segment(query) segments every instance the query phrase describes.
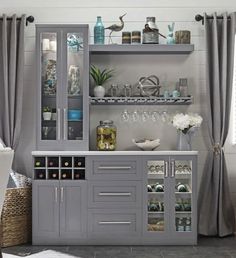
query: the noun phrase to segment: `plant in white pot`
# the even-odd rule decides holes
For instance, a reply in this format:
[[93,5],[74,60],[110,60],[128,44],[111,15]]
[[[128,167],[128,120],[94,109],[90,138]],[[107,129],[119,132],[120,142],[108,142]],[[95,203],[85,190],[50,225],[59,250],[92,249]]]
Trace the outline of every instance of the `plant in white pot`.
[[46,120],[51,120],[52,115],[51,108],[49,107],[44,107],[43,110],[43,119]]
[[94,92],[94,96],[97,97],[104,97],[105,95],[105,89],[103,86],[103,84],[113,76],[114,69],[105,69],[101,71],[99,68],[93,65],[91,65],[90,74],[92,77],[95,83]]

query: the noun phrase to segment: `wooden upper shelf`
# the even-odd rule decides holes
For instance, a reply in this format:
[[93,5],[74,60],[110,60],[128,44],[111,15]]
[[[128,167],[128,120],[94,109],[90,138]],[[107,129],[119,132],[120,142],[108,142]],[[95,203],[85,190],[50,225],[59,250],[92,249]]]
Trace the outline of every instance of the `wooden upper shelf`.
[[89,45],[89,50],[91,54],[190,54],[194,49],[194,45],[192,44],[175,44],[171,45],[163,44],[143,44],[135,45],[115,44],[112,44],[108,45]]

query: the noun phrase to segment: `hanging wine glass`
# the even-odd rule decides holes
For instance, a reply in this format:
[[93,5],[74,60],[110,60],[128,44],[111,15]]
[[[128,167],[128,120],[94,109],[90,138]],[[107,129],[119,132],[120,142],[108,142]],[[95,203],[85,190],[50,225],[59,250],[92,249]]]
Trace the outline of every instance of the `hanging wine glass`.
[[138,122],[139,120],[139,115],[138,111],[135,110],[132,114],[131,118],[132,116],[132,121],[134,122]]
[[160,116],[159,112],[155,111],[152,111],[154,112],[151,112],[151,119],[153,122],[157,122],[160,118]]
[[161,118],[163,122],[167,122],[169,118],[168,112],[166,111],[162,111],[162,113]]
[[121,114],[121,121],[124,122],[128,122],[129,121],[130,115],[127,110],[124,110]]
[[143,111],[141,115],[142,119],[143,122],[147,122],[148,121],[150,116],[149,117],[149,112],[145,111]]

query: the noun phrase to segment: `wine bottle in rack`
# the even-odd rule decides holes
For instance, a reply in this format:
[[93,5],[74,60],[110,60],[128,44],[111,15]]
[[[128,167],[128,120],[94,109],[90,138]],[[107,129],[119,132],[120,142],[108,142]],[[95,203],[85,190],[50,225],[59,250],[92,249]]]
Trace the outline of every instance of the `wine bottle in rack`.
[[36,179],[46,179],[46,174],[45,170],[40,170],[42,169],[38,170],[38,168],[35,172]]
[[67,173],[66,172],[62,172],[61,175],[61,179],[66,179],[67,177]]
[[55,166],[54,165],[53,161],[49,161],[48,165],[51,167]]
[[40,161],[36,161],[35,164],[36,167],[40,167],[41,166],[41,162]]

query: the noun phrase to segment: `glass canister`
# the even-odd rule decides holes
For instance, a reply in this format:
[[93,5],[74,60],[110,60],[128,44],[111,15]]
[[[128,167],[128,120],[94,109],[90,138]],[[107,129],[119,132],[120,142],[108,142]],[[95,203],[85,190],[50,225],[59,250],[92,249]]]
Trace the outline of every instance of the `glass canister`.
[[145,28],[143,30],[143,44],[159,44],[159,30],[155,22],[155,17],[147,17],[146,20]]
[[97,135],[97,150],[102,151],[111,151],[115,150],[116,146],[116,134],[117,130],[112,120],[103,120],[105,121],[100,121],[100,125],[96,127]]

